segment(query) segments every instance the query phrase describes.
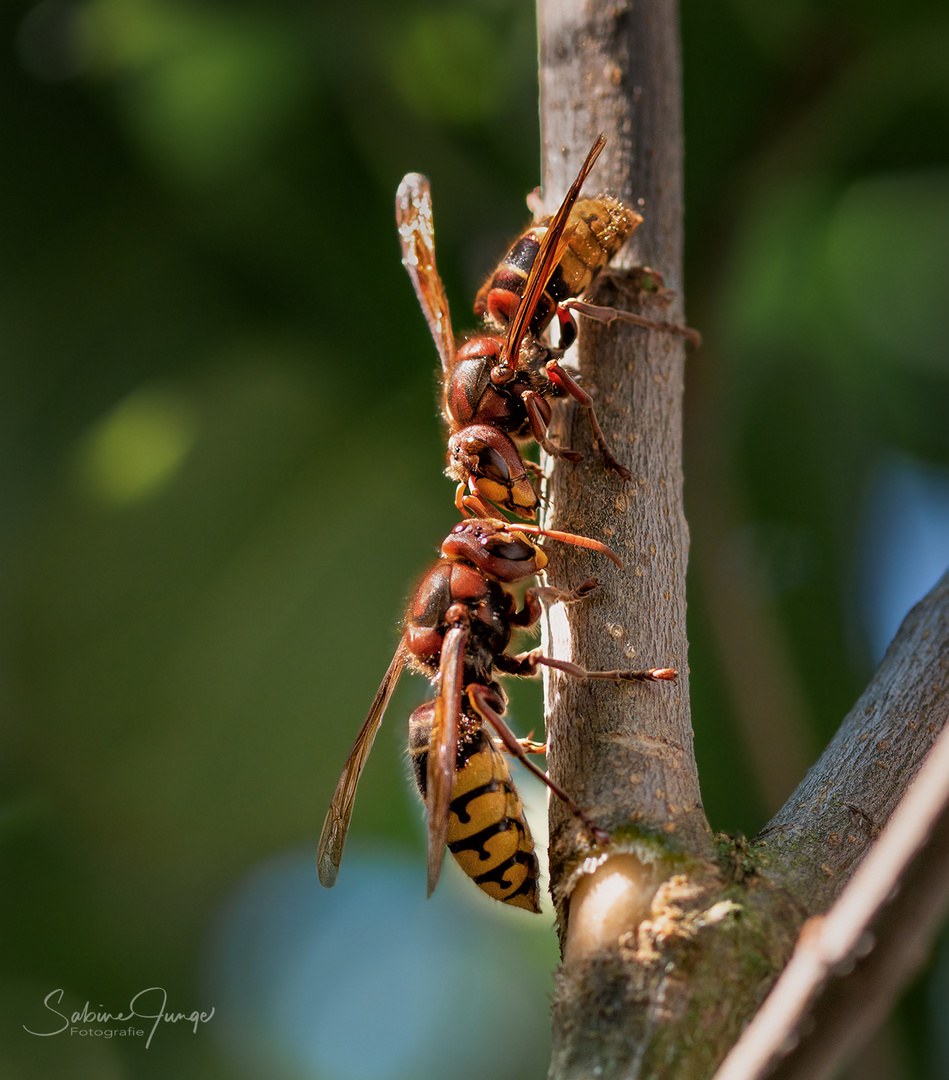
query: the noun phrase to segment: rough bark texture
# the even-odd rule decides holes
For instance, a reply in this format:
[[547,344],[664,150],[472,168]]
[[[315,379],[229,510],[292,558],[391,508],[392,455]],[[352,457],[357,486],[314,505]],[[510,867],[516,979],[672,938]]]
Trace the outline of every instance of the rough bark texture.
[[[584,452],[582,463],[547,462],[550,524],[606,540],[625,558],[623,572],[574,550],[551,552],[550,580],[569,587],[595,574],[604,586],[590,602],[550,608],[544,626],[546,650],[594,669],[674,665],[681,673],[676,686],[584,683],[551,673],[546,686],[550,772],[614,839],[592,858],[585,832],[555,801],[551,808],[551,877],[564,951],[554,1004],[551,1078],[709,1078],[782,971],[804,918],[828,909],[894,808],[945,720],[949,679],[948,584],[912,614],[871,686],[825,754],[755,846],[713,840],[701,805],[689,713],[685,586],[688,538],[682,503],[681,436],[684,348],[681,337],[617,324],[606,328],[588,323],[582,328],[578,365],[615,453],[634,473],[626,486],[603,468],[581,409],[561,406],[552,432],[561,444]],[[539,0],[544,202],[555,208],[599,131],[609,142],[588,186],[613,193],[640,210],[645,220],[617,262],[625,270],[645,264],[661,272],[672,299],[636,293],[634,273],[619,273],[601,283],[595,301],[663,320],[684,321],[681,282],[681,143],[677,9],[670,0]]]
[[[616,687],[552,676],[547,685],[552,774],[574,785],[574,795],[608,831],[632,823],[667,836],[675,849],[712,852],[692,753],[684,590],[689,541],[682,500],[681,439],[684,345],[680,336],[615,324],[606,328],[587,322],[581,328],[579,367],[609,441],[634,478],[626,484],[603,468],[582,409],[558,409],[560,442],[585,453],[581,464],[561,463],[551,469],[549,522],[606,540],[626,562],[623,572],[564,551],[552,557],[551,580],[573,584],[595,572],[604,587],[591,604],[552,607],[545,627],[554,653],[594,668],[672,666],[679,670],[678,684]],[[625,3],[581,11],[575,3],[559,2],[540,5],[544,202],[554,207],[570,184],[597,132],[604,131],[609,141],[590,183],[642,210],[644,221],[613,266],[648,265],[660,270],[674,295],[669,307],[655,300],[640,304],[621,274],[600,286],[596,301],[657,318],[681,321],[681,164],[678,74],[678,32],[674,4],[658,5],[645,37],[632,33],[633,11]],[[571,857],[574,828],[560,807],[554,807],[552,862],[558,867]],[[595,371],[585,360],[595,354]]]
[[[685,587],[688,541],[682,498],[681,427],[685,350],[682,337],[615,324],[607,328],[588,323],[582,327],[579,366],[613,449],[634,475],[626,486],[603,468],[581,410],[561,410],[560,442],[585,452],[582,464],[558,463],[551,468],[549,521],[607,540],[626,561],[622,573],[565,552],[552,559],[551,576],[558,584],[574,584],[595,571],[604,587],[592,603],[551,609],[545,629],[550,651],[594,668],[670,665],[680,670],[677,686],[587,684],[552,676],[547,686],[550,771],[633,858],[626,884],[631,897],[621,912],[597,919],[611,929],[583,947],[573,944],[586,898],[582,830],[555,804],[551,809],[551,873],[566,950],[554,1005],[553,1077],[708,1076],[789,955],[801,914],[783,895],[746,869],[742,857],[725,850],[719,863],[700,801],[689,710]],[[596,301],[660,319],[683,322],[681,138],[677,10],[672,3],[576,5],[559,0],[539,5],[544,202],[555,207],[599,130],[609,141],[592,182],[641,210],[645,220],[617,262],[624,268],[647,265],[661,272],[672,302],[636,293],[622,273],[601,284]]]

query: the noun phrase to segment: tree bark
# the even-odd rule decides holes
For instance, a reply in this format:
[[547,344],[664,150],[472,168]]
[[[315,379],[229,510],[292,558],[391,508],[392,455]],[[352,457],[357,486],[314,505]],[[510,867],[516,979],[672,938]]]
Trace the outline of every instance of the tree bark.
[[[553,607],[547,620],[547,635],[556,652],[593,668],[672,666],[680,671],[677,686],[648,685],[623,688],[581,683],[553,675],[546,685],[552,738],[549,766],[610,829],[632,821],[645,830],[673,838],[673,848],[712,851],[692,753],[685,609],[688,533],[682,501],[681,426],[685,352],[681,336],[615,324],[607,328],[587,322],[580,329],[579,369],[610,443],[634,476],[626,485],[602,466],[582,410],[561,410],[556,431],[561,443],[584,452],[582,463],[555,463],[550,469],[548,521],[602,538],[617,550],[626,564],[622,573],[562,550],[553,557],[551,575],[558,582],[596,572],[604,587],[591,604]],[[681,150],[676,5],[657,4],[651,20],[638,19],[628,4],[580,6],[565,0],[540,4],[543,188],[547,206],[557,205],[598,132],[606,132],[608,143],[594,176],[595,183],[643,212],[644,221],[614,263],[614,273],[599,289],[597,301],[652,317],[681,322]],[[645,265],[659,269],[672,295],[672,304],[640,303],[626,270]],[[555,807],[552,859],[558,867],[571,855],[570,818]]]
[[[582,464],[549,462],[548,518],[553,525],[605,539],[626,561],[622,572],[595,565],[604,588],[592,603],[551,607],[544,626],[549,650],[592,668],[672,665],[680,672],[677,686],[585,684],[551,674],[546,689],[550,772],[613,838],[612,846],[584,863],[587,839],[563,808],[551,806],[551,878],[564,952],[554,1007],[553,1077],[645,1076],[686,1037],[693,1042],[699,1011],[720,1012],[720,1001],[700,1000],[689,992],[712,972],[729,970],[735,941],[760,937],[759,922],[737,924],[701,803],[690,725],[685,590],[688,538],[682,499],[681,428],[685,349],[681,336],[616,324],[606,328],[588,323],[581,328],[578,366],[608,439],[634,476],[626,486],[602,467],[581,410],[561,410],[560,442],[585,452]],[[682,179],[677,5],[583,4],[546,0],[539,5],[544,200],[549,209],[557,205],[598,131],[609,140],[593,180],[640,211],[645,219],[596,294],[597,302],[681,323]],[[557,584],[574,585],[595,570],[572,551],[552,557],[550,572]],[[672,302],[636,292],[634,267],[658,269]],[[718,923],[732,926],[721,949],[695,950],[695,940]],[[793,944],[793,930],[776,951],[763,940],[751,951],[768,955],[767,973],[780,966]],[[703,1067],[707,1072],[728,1044],[709,1040]]]
[[[551,806],[551,881],[563,951],[553,1009],[552,1078],[708,1078],[785,967],[804,919],[827,910],[890,815],[944,722],[949,680],[949,627],[939,595],[908,622],[903,639],[827,752],[754,846],[712,836],[701,803],[690,721],[685,586],[689,534],[683,513],[681,455],[684,343],[680,336],[615,323],[582,325],[577,363],[608,440],[634,477],[625,485],[602,466],[581,409],[559,408],[553,435],[584,454],[581,464],[548,460],[548,523],[605,540],[624,557],[622,572],[575,550],[551,551],[550,580],[567,588],[596,573],[603,587],[589,602],[552,606],[544,619],[545,647],[552,654],[592,668],[674,666],[679,683],[618,686],[545,673],[550,773],[612,838],[596,849],[577,822],[555,802]],[[681,323],[682,169],[677,8],[670,0],[539,1],[544,203],[555,208],[600,130],[609,140],[590,183],[618,196],[642,213],[645,220],[599,286],[596,302]],[[636,266],[658,269],[670,294],[638,292]],[[904,748],[887,764],[886,754],[898,744]]]

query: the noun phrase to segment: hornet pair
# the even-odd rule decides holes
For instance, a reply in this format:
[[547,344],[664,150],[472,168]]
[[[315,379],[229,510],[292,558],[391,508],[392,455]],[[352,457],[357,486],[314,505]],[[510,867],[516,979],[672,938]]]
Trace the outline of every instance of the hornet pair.
[[[397,191],[396,212],[403,257],[442,364],[442,409],[449,435],[447,474],[457,482],[455,505],[467,516],[442,543],[439,562],[424,576],[406,613],[402,637],[343,770],[324,824],[317,857],[321,884],[335,885],[360,775],[398,679],[407,666],[431,679],[436,697],[415,709],[409,721],[410,754],[417,785],[428,810],[428,893],[437,885],[446,845],[467,876],[494,899],[538,913],[538,861],[522,804],[502,750],[516,757],[562,800],[598,843],[608,838],[526,755],[545,751],[545,745],[515,738],[503,719],[508,700],[496,678],[502,674],[532,676],[545,665],[577,678],[635,682],[675,680],[674,669],[591,671],[533,650],[512,656],[508,649],[514,630],[536,626],[542,602],[579,602],[597,587],[594,579],[569,592],[547,586],[528,586],[519,605],[510,587],[524,585],[545,569],[548,558],[537,540],[542,537],[598,551],[622,565],[607,545],[588,538],[503,519],[498,509],[533,521],[539,504],[537,466],[523,458],[517,446],[533,439],[550,454],[577,461],[579,454],[556,446],[547,437],[552,399],[572,397],[585,411],[605,467],[627,481],[631,473],[614,457],[599,426],[591,399],[560,360],[577,334],[573,311],[604,322],[620,319],[693,337],[694,331],[578,300],[643,219],[614,198],[579,199],[581,189],[606,141],[599,135],[557,213],[534,224],[523,234],[476,297],[475,312],[484,319],[484,330],[456,345],[443,284],[436,268],[430,186],[421,174],[407,174]],[[555,316],[560,328],[556,347],[546,335]]]

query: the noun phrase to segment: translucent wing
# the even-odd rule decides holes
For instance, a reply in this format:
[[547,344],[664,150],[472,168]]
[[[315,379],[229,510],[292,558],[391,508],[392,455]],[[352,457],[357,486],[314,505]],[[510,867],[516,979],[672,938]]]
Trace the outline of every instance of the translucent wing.
[[454,358],[455,346],[447,299],[441,278],[436,268],[430,185],[426,177],[415,172],[405,175],[397,190],[396,201],[396,216],[402,253],[402,262],[408,272],[438,351],[444,372],[449,369]]
[[505,364],[510,368],[516,367],[520,348],[534,314],[537,304],[555,269],[559,265],[570,239],[570,233],[565,232],[568,217],[596,160],[606,143],[605,138],[601,133],[595,141],[578,175],[568,191],[560,207],[551,220],[529,272],[522,298],[510,323],[505,351]]
[[454,783],[463,686],[464,654],[469,632],[467,626],[453,626],[446,632],[441,651],[439,692],[436,700],[428,753],[426,785],[428,812],[428,896],[432,894],[437,884],[447,841],[452,787]]
[[378,690],[366,720],[356,739],[343,770],[324,822],[319,844],[317,861],[319,880],[324,887],[332,887],[336,882],[344,845],[352,814],[357,784],[390,699],[405,665],[407,655],[404,638],[400,643]]

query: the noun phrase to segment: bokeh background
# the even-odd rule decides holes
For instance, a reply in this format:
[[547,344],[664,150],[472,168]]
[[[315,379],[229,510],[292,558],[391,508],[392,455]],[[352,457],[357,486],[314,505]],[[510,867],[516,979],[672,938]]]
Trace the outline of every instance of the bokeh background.
[[[382,1080],[545,1076],[550,973],[557,957],[552,922],[492,905],[449,864],[434,900],[424,901],[423,814],[406,778],[404,717],[427,689],[404,679],[365,774],[339,886],[327,893],[315,881],[314,845],[340,766],[394,649],[404,601],[454,519],[434,398],[436,356],[400,262],[391,204],[402,173],[421,169],[433,179],[440,265],[460,329],[476,287],[525,220],[524,194],[538,183],[534,9],[525,0],[290,2],[286,0],[7,0],[0,8],[1,147],[0,650],[0,1078]],[[854,700],[904,614],[949,564],[949,16],[939,0],[786,0],[780,5],[682,0],[687,165],[687,307],[707,346],[689,358],[686,459],[693,716],[705,799],[714,828],[753,835],[786,796]],[[859,1076],[912,1080],[949,1076],[949,947],[944,944],[861,1066]],[[81,1008],[122,1013],[136,992],[158,986],[175,1012],[216,1009],[208,1024],[163,1024],[152,1039],[47,1033]],[[540,695],[519,688],[511,712],[522,733],[540,726]],[[542,836],[544,794],[519,777]]]

